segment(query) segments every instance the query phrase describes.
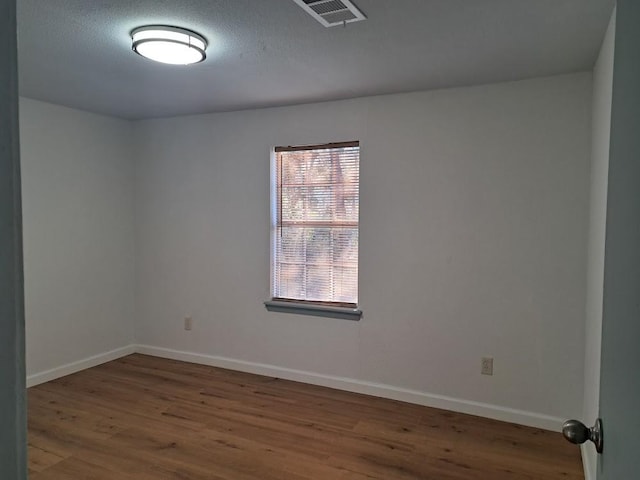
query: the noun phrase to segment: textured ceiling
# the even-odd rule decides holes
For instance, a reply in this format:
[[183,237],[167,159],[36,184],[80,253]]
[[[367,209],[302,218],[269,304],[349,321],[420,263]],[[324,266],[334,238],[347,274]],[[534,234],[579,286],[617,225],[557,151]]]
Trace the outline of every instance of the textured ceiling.
[[[291,0],[18,0],[20,95],[86,110],[132,119],[243,109],[512,80],[592,69],[615,0],[355,0],[368,17],[368,21],[327,29],[319,24]],[[197,30],[209,40],[208,59],[203,63],[188,68],[157,64],[136,55],[130,50],[130,30],[145,24],[171,24]]]

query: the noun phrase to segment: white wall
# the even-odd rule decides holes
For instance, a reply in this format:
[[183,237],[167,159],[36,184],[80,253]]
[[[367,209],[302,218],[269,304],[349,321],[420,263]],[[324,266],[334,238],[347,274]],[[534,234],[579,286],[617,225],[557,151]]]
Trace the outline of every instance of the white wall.
[[[593,424],[599,413],[600,369],[600,359],[602,324],[606,216],[610,136],[615,36],[615,11],[614,11],[594,70],[593,87],[591,178],[587,268],[586,330],[584,400],[583,420],[589,425]],[[588,444],[584,450],[587,479],[595,478],[597,458],[595,450]]]
[[[136,310],[138,342],[154,346],[366,381],[561,418],[582,413],[584,346],[584,325],[589,176],[591,75],[587,73],[478,87],[377,97],[302,106],[147,121],[136,123]],[[269,151],[275,145],[307,144],[359,139],[361,143],[361,199],[360,304],[365,314],[359,322],[267,312],[262,303],[269,295]],[[480,358],[495,356],[494,377],[480,376]],[[184,315],[194,316],[194,331],[185,333],[181,325]]]
[[26,316],[27,374],[33,375],[134,343],[134,298],[133,165],[131,160],[132,138],[129,122],[82,112],[27,99],[20,99],[21,150],[23,197]]

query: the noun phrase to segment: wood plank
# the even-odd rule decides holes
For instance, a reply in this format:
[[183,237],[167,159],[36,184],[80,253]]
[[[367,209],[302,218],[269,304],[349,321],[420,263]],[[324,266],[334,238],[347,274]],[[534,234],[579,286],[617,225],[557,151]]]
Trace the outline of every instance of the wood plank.
[[136,354],[29,389],[30,471],[34,480],[103,479],[312,480],[412,479],[465,480],[489,478],[493,480],[557,479],[583,480],[579,450],[568,444],[556,433],[384,399],[278,379]]

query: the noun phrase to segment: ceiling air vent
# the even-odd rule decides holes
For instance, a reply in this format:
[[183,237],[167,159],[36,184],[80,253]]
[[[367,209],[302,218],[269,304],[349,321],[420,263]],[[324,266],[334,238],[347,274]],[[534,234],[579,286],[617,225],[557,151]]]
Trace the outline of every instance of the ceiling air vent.
[[293,0],[318,21],[326,27],[330,27],[365,20],[366,16],[349,0]]

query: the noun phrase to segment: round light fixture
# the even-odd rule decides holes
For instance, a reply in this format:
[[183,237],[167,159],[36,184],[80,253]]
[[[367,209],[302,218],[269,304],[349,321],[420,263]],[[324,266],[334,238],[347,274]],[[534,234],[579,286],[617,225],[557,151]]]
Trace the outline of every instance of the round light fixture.
[[155,26],[145,26],[137,28],[131,32],[133,51],[144,57],[161,63],[177,65],[187,65],[202,62],[206,57],[207,40],[198,33],[182,28],[170,26]]

